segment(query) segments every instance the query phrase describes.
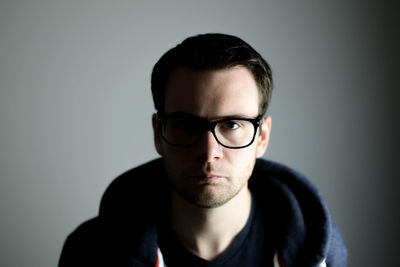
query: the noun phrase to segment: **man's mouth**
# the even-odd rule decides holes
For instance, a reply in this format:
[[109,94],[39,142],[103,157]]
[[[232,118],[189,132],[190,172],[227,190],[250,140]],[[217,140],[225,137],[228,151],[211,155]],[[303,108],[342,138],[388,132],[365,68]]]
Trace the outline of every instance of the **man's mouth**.
[[199,181],[209,183],[214,182],[218,180],[223,178],[223,176],[216,174],[200,174],[202,175],[197,175],[191,176],[189,177],[195,179]]

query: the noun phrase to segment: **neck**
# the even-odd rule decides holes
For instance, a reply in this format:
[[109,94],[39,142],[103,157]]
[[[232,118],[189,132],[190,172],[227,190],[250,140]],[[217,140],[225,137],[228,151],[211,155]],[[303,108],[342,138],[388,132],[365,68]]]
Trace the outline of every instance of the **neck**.
[[211,260],[215,258],[228,248],[232,243],[236,237],[244,227],[249,217],[251,208],[251,194],[247,186],[244,186],[240,192],[233,198],[226,203],[216,208],[205,208],[194,205],[181,198],[174,190],[172,196],[171,223],[172,229],[180,241],[188,250],[202,258],[207,260]]

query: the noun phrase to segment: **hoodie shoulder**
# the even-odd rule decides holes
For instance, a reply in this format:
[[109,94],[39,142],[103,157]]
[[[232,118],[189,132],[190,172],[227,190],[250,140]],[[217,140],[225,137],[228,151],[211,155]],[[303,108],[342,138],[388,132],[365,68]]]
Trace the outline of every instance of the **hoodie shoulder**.
[[[134,205],[134,206],[138,213],[142,212],[145,213],[155,203],[159,196],[163,194],[163,186],[168,183],[164,173],[164,166],[161,158],[147,162],[122,174],[113,180],[104,193],[101,200],[99,214],[101,216],[108,216],[117,212],[124,213]],[[147,205],[139,205],[142,204],[149,204]]]
[[[277,218],[282,240],[278,249],[287,266],[316,266],[324,260],[332,266],[345,266],[347,258],[347,251],[340,233],[336,225],[331,218],[329,212],[327,205],[321,194],[315,186],[304,176],[300,173],[282,164],[258,158],[252,176],[249,182],[249,188],[255,195],[267,200],[274,202],[276,212],[280,215]],[[268,191],[271,196],[264,196]]]
[[126,172],[114,179],[104,193],[101,201],[99,215],[92,219],[83,223],[70,234],[64,244],[58,266],[150,266],[154,266],[157,258],[157,239],[154,222],[154,208],[160,200],[156,197],[162,186],[166,179],[162,176],[163,166],[161,159],[157,159],[137,167]]

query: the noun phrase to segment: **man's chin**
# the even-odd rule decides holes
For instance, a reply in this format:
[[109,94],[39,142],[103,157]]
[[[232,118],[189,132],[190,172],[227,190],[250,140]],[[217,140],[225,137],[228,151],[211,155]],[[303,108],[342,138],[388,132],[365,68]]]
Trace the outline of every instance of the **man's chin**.
[[226,204],[229,200],[224,201],[208,200],[202,200],[184,199],[187,201],[191,204],[197,207],[206,209],[210,209],[217,208]]
[[177,194],[187,202],[195,206],[202,208],[210,209],[215,208],[222,206],[231,200],[237,193],[231,193],[229,194],[225,192],[224,193],[220,192],[217,192],[217,190],[210,190],[208,187],[208,191],[198,192],[192,192],[188,193],[187,191],[183,192],[179,190],[175,192],[177,192]]

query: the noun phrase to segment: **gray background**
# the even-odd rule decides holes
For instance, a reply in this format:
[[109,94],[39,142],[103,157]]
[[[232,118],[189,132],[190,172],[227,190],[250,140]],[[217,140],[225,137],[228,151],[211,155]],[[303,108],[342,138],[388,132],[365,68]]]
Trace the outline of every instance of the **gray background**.
[[108,184],[119,174],[156,156],[152,141],[151,116],[153,109],[150,91],[150,73],[153,65],[162,53],[190,35],[207,32],[222,32],[238,35],[255,47],[272,65],[275,81],[275,90],[270,111],[273,118],[272,138],[266,158],[285,163],[304,173],[319,187],[328,202],[332,215],[342,231],[349,250],[349,266],[395,266],[398,259],[399,245],[398,173],[394,171],[398,161],[399,113],[395,105],[399,96],[395,82],[398,42],[393,38],[398,34],[394,15],[399,11],[388,1],[242,1],[230,0],[202,1],[93,1],[0,0],[0,234],[0,266],[55,266],[67,234],[83,221],[96,215],[100,198]]

